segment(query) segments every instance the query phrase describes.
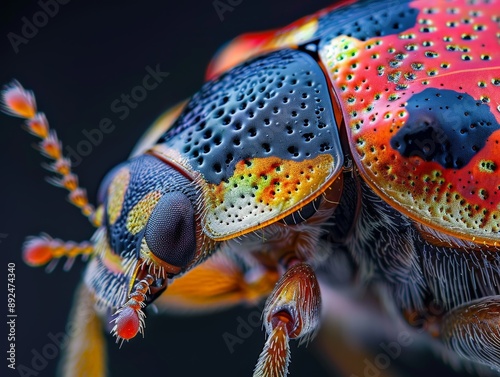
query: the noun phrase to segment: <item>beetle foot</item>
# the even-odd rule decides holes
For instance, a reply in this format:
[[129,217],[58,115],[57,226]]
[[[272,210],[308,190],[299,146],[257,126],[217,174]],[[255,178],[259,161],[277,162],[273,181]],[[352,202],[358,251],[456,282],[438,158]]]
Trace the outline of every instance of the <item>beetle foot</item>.
[[145,278],[135,285],[134,289],[126,303],[115,312],[113,321],[115,324],[111,332],[117,337],[117,341],[121,340],[128,340],[136,336],[138,332],[144,333],[143,332],[145,325],[144,321],[145,317],[145,314],[142,310],[146,305],[145,301],[147,298],[146,294],[155,280],[149,273]]
[[281,278],[266,303],[263,314],[266,331],[269,337],[260,356],[254,372],[254,377],[263,376],[282,377],[287,375],[290,358],[289,339],[300,339],[301,343],[306,342],[312,338],[318,328],[321,304],[320,289],[313,269],[307,264],[300,262],[293,265]]
[[491,297],[482,298],[462,306],[453,309],[444,316],[440,324],[440,337],[445,344],[459,355],[467,359],[487,365],[497,370],[500,363],[500,296],[489,296]]
[[67,261],[64,266],[64,271],[70,270],[75,258],[79,255],[86,257],[92,253],[94,249],[92,243],[87,241],[77,243],[70,241],[63,241],[59,239],[54,239],[45,234],[38,236],[31,237],[23,244],[23,259],[28,265],[36,267],[47,264],[47,270],[51,272],[62,257],[68,257]]

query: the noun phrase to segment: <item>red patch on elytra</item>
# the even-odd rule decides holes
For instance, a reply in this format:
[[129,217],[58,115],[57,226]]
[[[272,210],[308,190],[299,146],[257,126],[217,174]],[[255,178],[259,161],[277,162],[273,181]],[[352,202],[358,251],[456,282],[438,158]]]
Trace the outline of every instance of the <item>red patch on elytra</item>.
[[[391,147],[391,139],[407,121],[409,114],[405,107],[412,96],[429,88],[449,90],[467,94],[490,107],[490,111],[500,123],[499,97],[500,63],[497,35],[499,28],[493,15],[498,11],[498,2],[484,3],[479,7],[464,0],[451,1],[414,1],[409,6],[419,10],[416,25],[399,34],[376,37],[363,41],[343,36],[336,37],[319,52],[339,99],[348,131],[353,157],[370,186],[389,203],[413,218],[465,238],[484,237],[483,241],[492,242],[499,239],[500,179],[499,173],[480,168],[482,161],[490,161],[498,169],[500,160],[496,157],[500,135],[497,131],[487,139],[484,147],[461,169],[447,169],[436,163],[417,157],[405,157]],[[429,98],[429,107],[438,106]]]

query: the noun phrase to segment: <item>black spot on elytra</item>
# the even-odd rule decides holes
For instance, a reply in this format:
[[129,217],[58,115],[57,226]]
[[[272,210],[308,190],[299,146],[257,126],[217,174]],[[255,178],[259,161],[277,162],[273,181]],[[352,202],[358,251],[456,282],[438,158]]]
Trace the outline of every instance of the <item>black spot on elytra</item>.
[[468,164],[474,155],[483,148],[488,137],[500,127],[489,106],[465,93],[460,93],[455,91],[430,88],[411,97],[406,108],[409,114],[407,122],[391,140],[391,146],[405,157],[417,156],[427,161],[435,161],[445,168],[459,169]]

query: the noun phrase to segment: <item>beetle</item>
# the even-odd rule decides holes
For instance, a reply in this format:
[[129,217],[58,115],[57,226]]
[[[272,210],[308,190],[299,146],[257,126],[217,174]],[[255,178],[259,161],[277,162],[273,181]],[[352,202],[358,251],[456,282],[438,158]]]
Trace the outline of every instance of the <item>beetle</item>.
[[[96,301],[98,313],[105,318],[112,311],[116,336],[129,339],[142,329],[144,306],[154,301],[172,307],[199,307],[200,281],[212,281],[223,275],[228,285],[235,279],[248,285],[241,295],[270,295],[264,309],[264,323],[269,336],[254,374],[286,375],[289,337],[307,339],[316,331],[321,298],[314,271],[328,253],[346,253],[366,280],[376,280],[392,298],[392,304],[410,324],[418,324],[454,352],[467,359],[498,368],[493,324],[496,317],[496,252],[498,233],[498,162],[493,152],[497,142],[499,69],[495,66],[498,52],[498,19],[494,2],[468,5],[463,3],[396,2],[390,6],[372,1],[338,5],[302,19],[278,32],[249,35],[237,39],[217,56],[208,71],[209,81],[197,94],[161,119],[134,151],[135,158],[112,170],[101,186],[97,210],[89,206],[58,149],[58,141],[49,133],[46,119],[36,112],[31,95],[15,83],[4,92],[6,106],[13,113],[29,119],[31,132],[43,138],[42,151],[56,159],[55,169],[63,178],[53,182],[71,189],[71,199],[98,228],[91,243],[68,244],[46,238],[35,238],[25,245],[26,261],[38,265],[62,254],[91,254],[80,302]],[[202,307],[227,305],[224,295],[208,284]]]

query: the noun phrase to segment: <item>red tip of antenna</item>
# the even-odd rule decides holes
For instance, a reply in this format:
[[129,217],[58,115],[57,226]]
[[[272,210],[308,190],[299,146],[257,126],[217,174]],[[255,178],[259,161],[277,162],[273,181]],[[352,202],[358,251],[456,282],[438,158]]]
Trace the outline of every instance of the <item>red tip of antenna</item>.
[[140,319],[137,311],[130,307],[126,306],[119,312],[115,322],[115,326],[114,331],[118,337],[128,340],[136,336],[140,328]]
[[31,91],[27,91],[16,81],[14,81],[2,92],[3,108],[4,111],[12,115],[20,117],[29,119],[34,117],[36,113],[36,104],[34,96]]
[[39,266],[43,265],[47,263],[53,259],[53,245],[47,239],[43,238],[33,238],[24,245],[23,256],[24,261],[29,265],[34,266]]

